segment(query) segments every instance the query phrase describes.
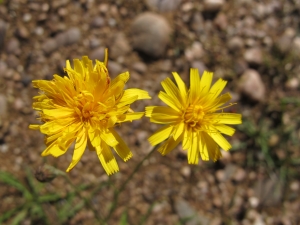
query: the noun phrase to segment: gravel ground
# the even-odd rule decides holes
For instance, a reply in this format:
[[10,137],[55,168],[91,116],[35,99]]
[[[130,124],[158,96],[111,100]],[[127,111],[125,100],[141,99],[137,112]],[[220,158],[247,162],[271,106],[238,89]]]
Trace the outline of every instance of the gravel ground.
[[[244,123],[237,127],[237,133],[229,141],[234,145],[231,152],[222,152],[223,158],[217,163],[201,161],[197,166],[188,165],[185,154],[179,147],[164,158],[155,151],[121,193],[117,209],[107,224],[119,224],[122,217],[126,212],[128,224],[168,224],[206,225],[239,224],[246,225],[279,224],[287,225],[300,224],[300,187],[299,116],[300,48],[300,0],[205,0],[201,1],[185,0],[119,0],[115,1],[79,0],[3,0],[0,6],[0,169],[12,174],[24,183],[28,178],[26,168],[33,173],[46,164],[51,165],[63,171],[68,167],[72,156],[71,150],[59,158],[43,158],[39,155],[45,147],[42,134],[28,129],[28,125],[36,122],[37,113],[31,109],[32,99],[38,92],[32,88],[31,81],[35,79],[52,79],[53,74],[62,74],[66,59],[81,58],[84,54],[93,59],[103,60],[105,47],[109,49],[109,59],[108,68],[112,77],[129,70],[131,77],[127,86],[148,90],[153,99],[133,104],[134,111],[143,111],[145,106],[162,104],[156,96],[161,89],[160,81],[171,76],[171,71],[177,71],[187,83],[190,67],[214,72],[214,79],[221,78],[229,80],[226,90],[232,94],[235,105],[231,111],[242,113]],[[149,123],[147,118],[129,124],[125,124],[117,129],[133,151],[134,157],[127,164],[118,159],[121,172],[108,178],[93,152],[86,151],[81,161],[68,175],[75,186],[83,184],[96,186],[109,180],[116,188],[126,179],[133,169],[151,149],[147,139],[159,126]],[[17,190],[7,185],[0,185],[0,215],[24,202],[24,196]],[[93,195],[92,204],[99,214],[105,215],[113,197],[113,188],[107,187]],[[44,185],[45,192],[54,192],[65,197],[74,187],[60,176]],[[67,219],[63,224],[95,224],[94,213],[89,209],[84,207]],[[51,224],[57,224],[58,206],[67,203],[49,201],[44,208]],[[36,222],[34,217],[26,216],[20,224],[44,224]],[[84,190],[81,195],[86,196],[90,190]],[[4,223],[11,224],[11,218]],[[140,222],[145,216],[146,222]]]

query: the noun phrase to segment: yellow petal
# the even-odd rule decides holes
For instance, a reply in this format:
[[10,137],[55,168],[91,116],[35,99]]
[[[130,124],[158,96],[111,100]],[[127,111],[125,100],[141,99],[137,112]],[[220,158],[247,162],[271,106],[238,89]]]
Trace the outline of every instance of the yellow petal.
[[130,72],[126,72],[122,73],[119,75],[114,79],[112,81],[110,85],[111,88],[113,88],[117,83],[121,81],[121,82],[125,84],[128,80],[130,76],[129,73]]
[[188,163],[191,164],[198,164],[199,159],[199,155],[198,144],[200,141],[196,132],[193,132],[192,135],[193,135],[192,140],[192,144],[190,148],[188,150]]
[[39,130],[41,125],[40,125],[33,124],[29,125],[29,128],[33,130]]
[[110,129],[111,132],[114,136],[118,142],[119,144],[114,147],[114,148],[117,153],[125,162],[129,160],[132,156],[132,153],[126,144],[123,140],[118,134],[117,132],[116,132],[112,129]]
[[88,132],[88,136],[90,141],[92,145],[93,146],[95,147],[100,146],[101,142],[100,132],[99,129],[96,129],[92,126],[90,126]]
[[78,163],[82,156],[86,148],[87,142],[87,136],[85,131],[84,129],[81,133],[81,135],[77,137],[75,146],[73,155],[71,164],[69,166],[66,171],[67,172],[68,172]]
[[165,143],[158,148],[158,152],[159,152],[163,155],[165,155],[172,151],[180,142],[182,139],[182,137],[178,138],[176,141],[172,138],[174,137],[170,137]]
[[181,122],[177,125],[176,125],[173,132],[174,133],[173,137],[175,141],[176,140],[183,134],[185,127],[185,123],[183,122]]
[[85,75],[83,66],[80,60],[78,59],[74,59],[73,62],[74,66],[74,70],[84,78],[85,76],[83,75]]
[[216,114],[211,114],[211,120],[213,120],[212,124],[241,124],[242,122],[241,118],[242,116],[241,114],[229,113],[214,113]]
[[212,81],[213,77],[213,73],[212,72],[204,71],[204,72],[201,78],[199,90],[200,90],[201,96],[205,96],[208,92],[210,88]]
[[230,143],[225,139],[221,133],[215,130],[214,132],[214,130],[212,131],[208,133],[207,133],[220,147],[226,151],[228,151],[231,147]]
[[165,93],[164,92],[160,92],[158,96],[162,101],[172,108],[178,112],[181,112],[181,105],[176,104],[176,102],[174,102],[174,99]]
[[187,89],[185,84],[182,80],[180,76],[176,72],[172,72],[173,75],[175,79],[180,93],[181,99],[182,102],[184,106],[186,105],[187,101]]
[[222,124],[217,124],[219,125],[214,125],[215,128],[222,133],[227,135],[232,136],[234,134],[235,130],[235,129],[226,125]]
[[60,107],[62,108],[52,109],[44,109],[43,112],[45,116],[50,117],[56,118],[58,119],[67,117],[71,117],[75,115],[73,114],[75,113],[73,109],[65,107]]
[[192,144],[192,130],[188,127],[187,127],[184,132],[183,139],[183,141],[182,146],[184,150],[186,150],[190,148],[191,148]]
[[104,131],[102,131],[100,135],[102,140],[108,145],[112,147],[115,147],[118,143],[118,142],[115,138],[113,134],[108,130]]
[[62,148],[61,150],[57,144],[57,142],[54,142],[50,144],[41,154],[41,156],[45,156],[52,155],[59,156],[65,153],[67,149],[62,150]]
[[200,79],[198,71],[198,69],[192,68],[190,70],[190,102],[196,102],[197,100],[200,96],[200,90],[202,89],[199,89],[200,85]]
[[175,104],[179,106],[182,105],[181,98],[179,91],[175,84],[172,82],[170,78],[166,78],[165,80],[161,82],[162,85],[167,94],[168,95],[172,98]]
[[207,97],[207,100],[212,101],[218,97],[225,87],[227,83],[227,81],[220,79],[211,87],[211,88]]
[[212,159],[213,161],[217,161],[220,157],[221,159],[221,153],[219,147],[215,141],[207,134],[205,132],[201,132],[201,137],[200,152],[202,159],[208,161],[206,160]]
[[111,175],[119,171],[119,168],[114,156],[113,155],[111,151],[109,146],[106,144],[104,143],[100,146],[102,147],[97,147],[96,149],[98,157],[105,171],[108,175]]
[[118,120],[118,122],[123,122],[137,120],[143,117],[144,113],[145,112],[136,112],[132,113],[128,113],[123,116],[125,116],[122,120]]
[[120,102],[126,101],[132,97],[133,97],[137,96],[137,100],[144,99],[151,99],[151,98],[148,93],[147,91],[139,89],[133,88],[125,90],[121,99]]
[[154,108],[151,115],[150,121],[154,123],[168,124],[169,123],[179,123],[182,119],[182,117],[180,113],[169,107],[163,106],[158,106]]
[[154,108],[158,106],[147,106],[145,109],[145,116],[147,117],[151,117],[152,113]]
[[172,132],[173,128],[173,126],[166,126],[164,127],[163,127],[158,130],[148,138],[148,141],[152,144],[150,145],[154,146],[162,142],[169,137]]
[[48,134],[46,135],[51,135],[61,131],[66,128],[66,127],[71,125],[71,124],[75,122],[75,119],[73,118],[64,118],[64,119],[49,121],[51,122],[46,122],[46,123],[40,126],[40,129],[41,133]]
[[126,99],[126,101],[125,101],[120,102],[116,105],[120,108],[127,105],[131,104],[137,100],[138,100],[138,96],[133,96],[130,98]]
[[[209,137],[210,141],[211,139],[207,134],[205,137],[205,132],[199,132],[200,141],[199,142],[199,150],[202,160],[207,161],[209,160],[209,153],[207,152],[211,151],[210,147],[212,147],[208,144],[211,144],[207,141],[207,137]],[[216,143],[215,145],[217,146]]]

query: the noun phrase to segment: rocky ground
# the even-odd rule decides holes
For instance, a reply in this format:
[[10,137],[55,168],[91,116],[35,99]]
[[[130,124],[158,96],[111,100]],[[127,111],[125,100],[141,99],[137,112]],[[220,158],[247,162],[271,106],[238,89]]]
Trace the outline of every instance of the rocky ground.
[[[232,110],[243,114],[243,124],[237,127],[237,132],[230,140],[234,148],[229,152],[223,152],[223,158],[218,162],[201,162],[196,166],[188,166],[185,153],[179,147],[167,156],[163,157],[156,152],[147,160],[120,195],[118,205],[108,224],[184,224],[191,225],[198,224],[225,225],[230,224],[255,225],[270,224],[287,225],[300,224],[300,182],[299,121],[300,41],[300,2],[296,0],[205,0],[201,1],[185,0],[118,0],[114,1],[80,0],[3,0],[0,7],[0,169],[11,174],[31,192],[40,183],[30,178],[44,165],[51,165],[64,172],[71,160],[72,150],[57,160],[51,157],[43,158],[39,155],[45,147],[42,135],[36,131],[29,131],[28,125],[36,122],[37,113],[31,109],[32,99],[38,92],[32,88],[31,81],[35,79],[52,79],[53,74],[62,74],[66,59],[72,59],[87,55],[91,58],[103,60],[105,47],[109,49],[109,70],[112,77],[129,70],[131,77],[127,86],[146,89],[153,98],[133,105],[135,111],[143,111],[145,106],[161,104],[156,95],[161,89],[160,81],[171,76],[171,72],[176,71],[188,82],[189,67],[215,72],[214,79],[221,78],[229,80],[226,90],[230,92],[237,103]],[[100,215],[106,215],[113,198],[113,188],[123,183],[133,169],[151,149],[146,139],[160,126],[149,123],[148,118],[138,121],[120,126],[117,130],[127,142],[134,153],[133,159],[126,163],[118,160],[121,172],[108,178],[93,152],[86,151],[81,161],[68,175],[71,182],[60,176],[39,188],[39,194],[55,193],[60,196],[55,200],[46,201],[41,205],[46,215],[38,217],[33,208],[28,211],[17,208],[26,201],[26,197],[12,183],[0,185],[0,216],[11,210],[17,209],[13,215],[6,218],[4,224],[13,224],[14,215],[23,215],[18,224],[45,224],[43,218],[51,224],[96,224],[95,216],[92,209]],[[89,195],[93,189],[90,202],[62,219],[60,209],[69,204],[71,210],[81,205],[80,197]],[[71,198],[68,194],[81,184],[87,185],[80,191],[74,192],[77,197]]]

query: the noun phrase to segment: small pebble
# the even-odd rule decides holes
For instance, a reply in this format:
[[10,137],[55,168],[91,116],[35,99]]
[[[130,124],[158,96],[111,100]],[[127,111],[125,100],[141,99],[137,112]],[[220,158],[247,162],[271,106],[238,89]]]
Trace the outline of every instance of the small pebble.
[[239,88],[241,92],[251,99],[255,101],[263,101],[265,98],[265,87],[263,81],[262,81],[259,73],[255,70],[251,69],[247,69],[242,75],[239,82]]
[[147,12],[141,14],[136,18],[135,18],[131,27],[131,32],[133,48],[146,54],[153,57],[158,57],[163,55],[165,51],[166,47],[170,40],[171,28],[167,21],[161,16],[157,14]]
[[260,49],[255,47],[253,48],[247,49],[244,54],[244,58],[249,64],[253,64],[258,65],[262,64],[262,53]]
[[225,2],[224,0],[204,0],[203,6],[204,4],[204,10],[207,12],[212,12],[219,11],[223,6]]

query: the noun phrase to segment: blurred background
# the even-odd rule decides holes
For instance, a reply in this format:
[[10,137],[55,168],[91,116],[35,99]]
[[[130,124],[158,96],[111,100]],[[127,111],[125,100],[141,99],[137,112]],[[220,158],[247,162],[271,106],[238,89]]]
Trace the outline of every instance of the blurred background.
[[29,130],[27,125],[37,123],[37,113],[31,109],[32,97],[39,93],[30,85],[33,79],[52,79],[53,74],[64,75],[65,61],[87,55],[93,59],[103,60],[105,47],[109,49],[109,71],[112,78],[122,72],[129,71],[132,77],[126,86],[146,89],[153,98],[136,103],[131,107],[136,111],[143,111],[146,105],[162,105],[157,95],[161,88],[160,82],[171,75],[171,71],[177,71],[188,84],[190,67],[198,68],[201,74],[205,69],[214,72],[214,82],[219,78],[229,80],[225,92],[230,92],[236,105],[229,110],[243,114],[243,124],[235,127],[237,131],[233,137],[227,137],[234,147],[228,152],[222,151],[223,157],[219,162],[200,162],[197,166],[188,165],[185,152],[179,147],[168,155],[163,157],[155,151],[128,183],[119,198],[114,210],[107,220],[107,224],[189,225],[270,224],[287,225],[300,224],[300,174],[299,129],[300,29],[300,0],[115,0],[1,0],[0,5],[0,216],[0,224],[105,224],[104,219],[109,213],[118,189],[137,165],[151,149],[147,139],[160,125],[150,124],[148,118],[123,125],[117,129],[133,151],[134,157],[126,163],[117,158],[121,171],[110,177],[106,175],[95,153],[86,151],[82,159],[69,174],[63,173],[71,161],[73,148],[59,158],[39,156],[44,149],[43,136],[39,132]]

